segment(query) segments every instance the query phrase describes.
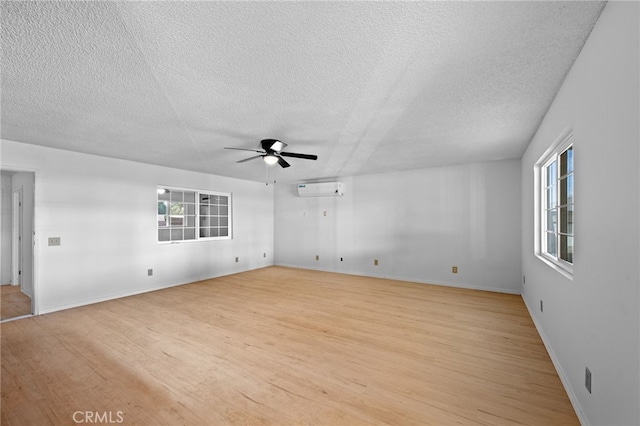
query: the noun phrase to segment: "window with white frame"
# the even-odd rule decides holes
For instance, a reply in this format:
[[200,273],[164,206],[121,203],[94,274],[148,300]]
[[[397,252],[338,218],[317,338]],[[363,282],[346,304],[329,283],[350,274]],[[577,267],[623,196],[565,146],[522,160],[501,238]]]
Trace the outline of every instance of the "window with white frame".
[[158,243],[186,241],[222,239],[231,239],[231,193],[187,190],[167,187],[157,187],[157,211]]
[[540,233],[539,255],[550,261],[568,272],[572,273],[574,260],[574,153],[571,133],[568,134],[555,149],[538,163],[540,180]]

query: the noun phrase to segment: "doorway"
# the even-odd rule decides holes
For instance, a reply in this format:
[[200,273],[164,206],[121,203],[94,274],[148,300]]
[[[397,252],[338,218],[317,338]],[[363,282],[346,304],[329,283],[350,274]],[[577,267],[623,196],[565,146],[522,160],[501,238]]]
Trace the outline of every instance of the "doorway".
[[35,311],[34,272],[34,216],[35,173],[31,172],[4,170],[0,170],[0,179],[2,190],[0,206],[0,219],[2,226],[0,252],[1,265],[0,282],[0,322],[21,318],[32,315]]

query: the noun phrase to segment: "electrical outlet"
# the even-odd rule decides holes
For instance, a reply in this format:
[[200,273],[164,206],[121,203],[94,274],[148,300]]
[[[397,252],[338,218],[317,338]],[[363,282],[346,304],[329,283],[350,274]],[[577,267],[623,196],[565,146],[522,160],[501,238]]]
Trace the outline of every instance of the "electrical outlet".
[[378,259],[374,259],[374,265],[377,266],[378,266],[379,262]]
[[540,311],[543,312],[544,312],[543,300],[540,300]]
[[266,258],[267,256],[266,252],[264,253],[263,254],[263,258]]
[[59,246],[61,245],[61,241],[60,237],[49,237],[48,240],[48,246]]
[[526,277],[527,276],[523,275],[523,284],[526,284]]
[[238,263],[239,261],[239,257],[235,257],[235,262]]
[[456,266],[452,266],[452,273],[457,274],[458,272],[458,267]]
[[319,261],[319,255],[316,255],[315,258],[316,261]]
[[586,367],[585,370],[585,386],[589,393],[591,394],[592,392],[592,376],[590,371],[588,367]]
[[341,257],[340,259],[341,263],[343,261],[343,257]]
[[148,276],[152,276],[153,274],[153,269],[149,268],[147,272],[148,272]]

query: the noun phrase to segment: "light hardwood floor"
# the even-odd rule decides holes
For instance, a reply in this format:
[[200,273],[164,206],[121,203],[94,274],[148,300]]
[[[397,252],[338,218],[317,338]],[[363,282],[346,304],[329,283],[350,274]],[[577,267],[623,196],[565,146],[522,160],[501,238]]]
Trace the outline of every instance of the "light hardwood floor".
[[1,425],[73,424],[74,412],[108,413],[113,421],[123,418],[123,424],[150,425],[256,425],[319,424],[328,425],[391,424],[395,425],[512,424],[546,425],[578,424],[578,420],[520,296],[426,285],[279,267],[272,267],[8,323],[1,324],[2,374]]
[[0,288],[0,320],[31,314],[31,301],[30,297],[20,291],[20,286],[2,285]]

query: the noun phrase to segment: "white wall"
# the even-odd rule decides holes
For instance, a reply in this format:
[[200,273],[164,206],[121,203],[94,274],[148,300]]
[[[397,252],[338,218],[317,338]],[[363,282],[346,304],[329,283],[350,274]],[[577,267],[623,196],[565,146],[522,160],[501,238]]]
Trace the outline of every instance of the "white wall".
[[[300,198],[296,194],[296,185],[277,185],[275,195],[275,264],[329,271],[517,293],[521,288],[520,236],[520,160],[510,160],[403,172],[341,178],[345,185],[345,195],[341,197]],[[451,268],[458,265],[459,274],[452,274]],[[374,259],[379,259],[379,265],[374,267]]]
[[[609,2],[522,159],[522,261],[526,282],[523,288],[523,296],[558,369],[582,422],[594,425],[639,425],[640,421],[639,289],[640,285],[639,174],[639,29],[640,5],[636,2]],[[570,126],[574,132],[575,180],[575,251],[573,280],[567,279],[534,256],[534,164],[557,137]],[[592,395],[587,392],[583,383],[586,366],[592,371]],[[539,310],[539,300],[544,300],[544,313]]]
[[0,219],[1,223],[0,234],[0,284],[11,284],[12,238],[12,181],[11,176],[3,174],[0,178],[1,184],[1,206]]
[[[273,187],[259,183],[40,147],[2,140],[2,169],[34,170],[36,174],[35,191],[35,276],[37,312],[44,313],[70,307],[270,265],[273,261]],[[232,192],[234,229],[232,240],[192,242],[157,245],[156,201],[158,184],[188,188]],[[61,237],[61,245],[53,248],[47,245],[48,237]],[[147,277],[148,268],[154,268],[153,276]]]

